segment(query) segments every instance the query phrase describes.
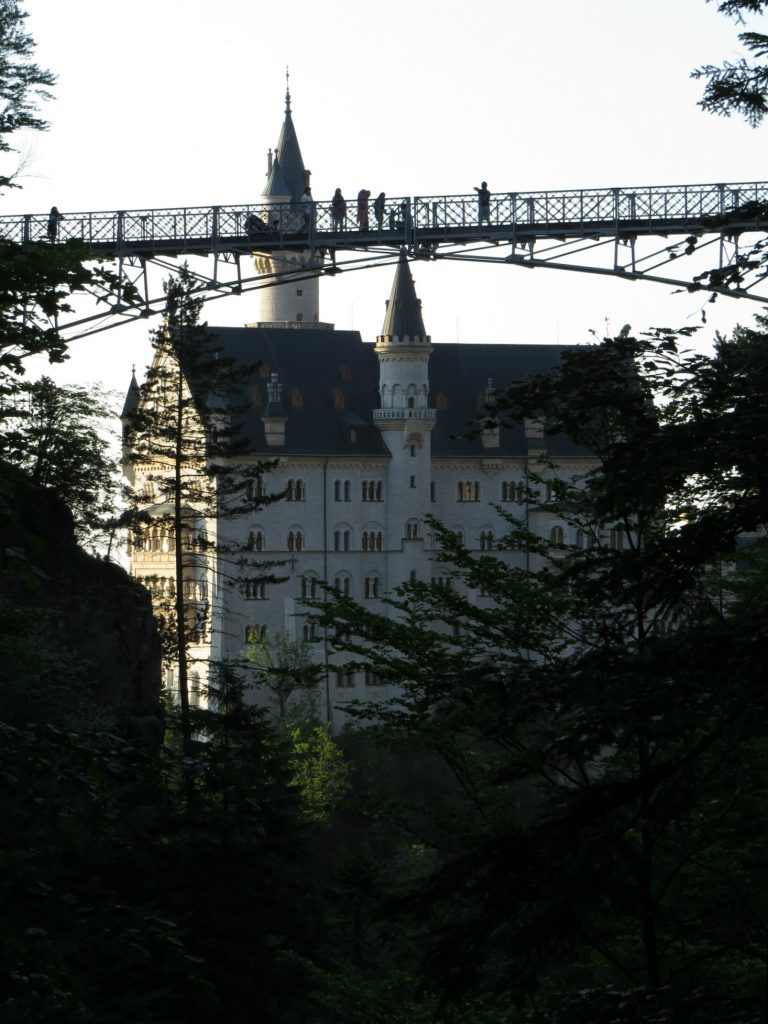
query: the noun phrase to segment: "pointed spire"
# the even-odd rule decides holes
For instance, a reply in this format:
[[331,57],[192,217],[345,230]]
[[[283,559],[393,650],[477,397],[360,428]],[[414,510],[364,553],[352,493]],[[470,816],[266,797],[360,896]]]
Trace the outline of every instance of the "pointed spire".
[[421,309],[421,303],[417,296],[406,253],[404,248],[401,252],[381,333],[381,337],[395,337],[427,340]]
[[[291,99],[289,85],[289,72],[286,67],[286,97],[285,116],[267,185],[263,194],[265,196],[286,196],[295,202],[299,202],[306,186],[309,175],[305,168],[291,115]],[[281,181],[273,182],[275,164],[279,164],[281,175]]]
[[120,417],[123,421],[132,419],[136,413],[138,408],[140,396],[140,389],[136,379],[134,366],[132,369],[132,376]]

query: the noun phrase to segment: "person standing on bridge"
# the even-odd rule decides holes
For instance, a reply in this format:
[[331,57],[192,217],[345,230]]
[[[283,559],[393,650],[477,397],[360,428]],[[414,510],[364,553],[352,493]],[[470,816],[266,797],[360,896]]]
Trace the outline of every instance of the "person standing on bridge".
[[332,223],[334,231],[340,231],[344,230],[346,219],[346,202],[339,187],[335,191],[331,204]]
[[47,232],[48,238],[51,243],[55,242],[58,236],[59,222],[63,219],[63,215],[59,212],[57,206],[52,206],[47,223]]
[[490,208],[491,194],[488,189],[486,181],[481,181],[481,188],[473,187],[478,196],[478,228],[480,229],[484,219],[490,227]]
[[369,199],[371,194],[370,190],[362,189],[358,192],[357,203],[357,216],[358,228],[361,230],[369,230]]
[[378,230],[381,231],[383,223],[385,210],[385,193],[381,192],[374,201],[374,214],[377,224]]
[[311,189],[309,184],[307,184],[301,198],[304,220],[305,229],[308,233],[315,228],[315,205],[314,200],[311,194]]

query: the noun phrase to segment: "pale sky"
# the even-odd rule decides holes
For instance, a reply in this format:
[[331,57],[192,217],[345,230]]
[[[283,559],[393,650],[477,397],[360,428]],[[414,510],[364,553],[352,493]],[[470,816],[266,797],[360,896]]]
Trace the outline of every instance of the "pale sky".
[[[25,138],[24,186],[0,195],[0,213],[44,213],[54,204],[66,212],[256,203],[265,183],[268,148],[275,146],[283,120],[286,64],[290,66],[293,119],[316,200],[328,199],[339,185],[349,200],[363,187],[392,196],[468,193],[485,178],[492,192],[766,180],[768,127],[751,129],[738,119],[714,118],[696,106],[703,86],[688,77],[694,66],[738,57],[737,25],[702,0],[476,0],[393,0],[377,7],[354,0],[271,2],[261,0],[134,0],[24,0],[38,63],[56,73],[55,100],[42,106],[51,130]],[[584,342],[630,323],[634,329],[699,324],[706,295],[674,295],[667,286],[542,269],[434,262],[412,266],[432,342]],[[55,374],[59,380],[94,381],[124,392],[134,362],[140,374],[149,358],[148,332],[152,322],[123,327],[72,344],[70,361]],[[392,269],[379,268],[323,280],[320,317],[373,341],[381,328]],[[763,311],[760,305],[721,298],[711,307],[697,345]],[[203,316],[213,325],[239,325],[259,318],[258,292],[209,304]],[[680,264],[671,277],[696,272]],[[768,32],[764,18],[753,24]]]

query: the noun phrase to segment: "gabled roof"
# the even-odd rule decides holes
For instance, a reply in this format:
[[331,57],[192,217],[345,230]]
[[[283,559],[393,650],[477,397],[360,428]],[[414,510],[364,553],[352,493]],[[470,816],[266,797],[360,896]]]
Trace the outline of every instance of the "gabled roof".
[[397,267],[381,333],[382,337],[394,337],[427,338],[421,310],[421,303],[416,294],[414,283],[405,251],[401,250],[400,258]]

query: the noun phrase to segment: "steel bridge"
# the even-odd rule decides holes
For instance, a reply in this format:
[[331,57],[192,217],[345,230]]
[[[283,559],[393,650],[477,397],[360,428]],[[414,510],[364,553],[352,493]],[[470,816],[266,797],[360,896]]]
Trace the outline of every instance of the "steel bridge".
[[[276,284],[274,279],[250,273],[250,253],[300,249],[318,252],[315,273],[329,273],[387,262],[404,247],[413,258],[460,259],[615,275],[630,280],[647,280],[768,302],[752,289],[768,275],[766,267],[744,275],[740,244],[743,236],[768,233],[768,182],[752,182],[551,191],[494,193],[486,216],[480,221],[477,195],[423,196],[388,198],[381,222],[375,221],[371,202],[368,223],[358,224],[356,200],[348,201],[346,220],[334,219],[330,203],[315,202],[308,218],[300,202],[74,213],[66,212],[59,224],[57,241],[82,240],[94,257],[116,263],[120,278],[131,282],[142,300],[116,304],[107,315],[147,316],[162,309],[162,297],[150,298],[147,266],[173,270],[172,261],[187,256],[213,257],[213,274],[198,275],[200,292],[223,295]],[[48,213],[0,216],[0,237],[22,244],[48,242]],[[714,244],[707,283],[665,274],[659,269]],[[244,255],[249,273],[241,272]]]

